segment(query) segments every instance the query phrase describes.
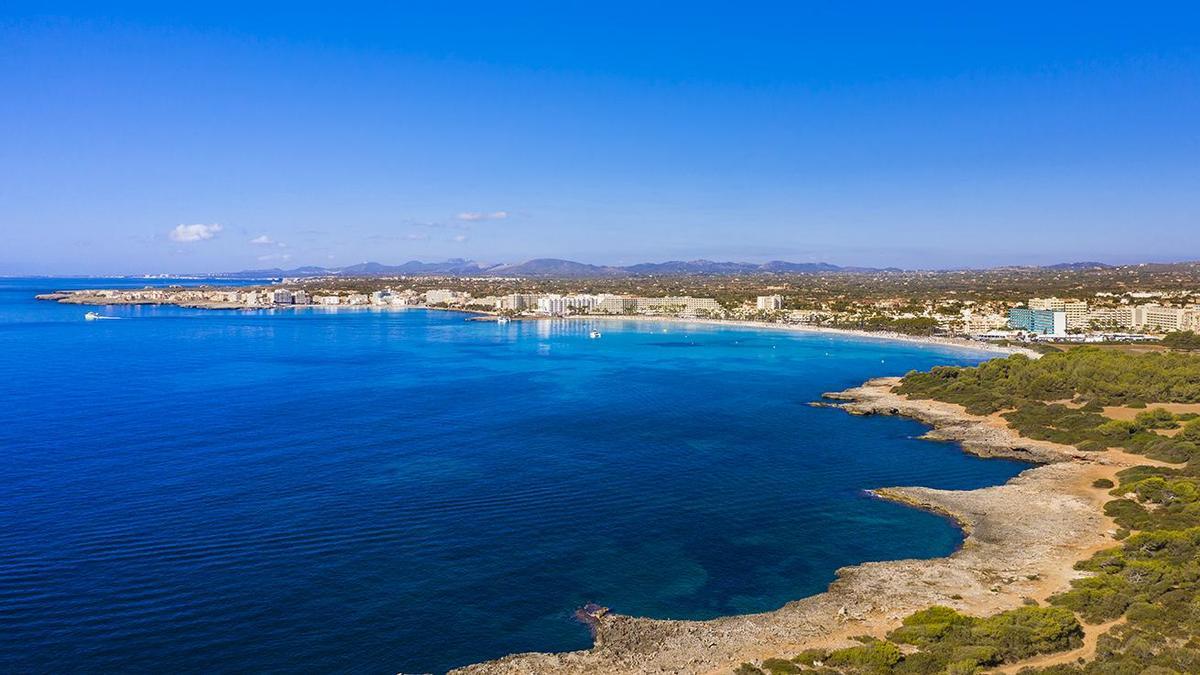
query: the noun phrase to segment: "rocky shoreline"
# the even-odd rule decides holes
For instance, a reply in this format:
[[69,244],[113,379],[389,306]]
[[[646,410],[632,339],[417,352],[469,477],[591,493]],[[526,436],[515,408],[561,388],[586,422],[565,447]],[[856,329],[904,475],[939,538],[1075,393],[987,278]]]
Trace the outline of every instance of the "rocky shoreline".
[[985,615],[1018,607],[1029,599],[1042,600],[1064,589],[1076,575],[1073,563],[1113,544],[1113,524],[1101,511],[1108,495],[1091,484],[1098,478],[1112,478],[1120,469],[1147,461],[1115,451],[1084,453],[1072,447],[1022,438],[996,418],[968,415],[960,406],[933,401],[913,401],[892,392],[898,378],[880,378],[846,391],[826,395],[826,405],[855,414],[905,415],[931,425],[927,439],[959,442],[965,451],[984,457],[1006,457],[1039,463],[1003,485],[968,491],[939,490],[920,487],[894,487],[874,491],[878,496],[947,515],[960,523],[967,537],[959,550],[946,558],[866,563],[837,570],[837,580],[823,593],[797,600],[773,611],[697,622],[628,617],[598,609],[587,613],[596,639],[591,650],[552,654],[527,652],[455,670],[457,674],[602,673],[727,673],[740,662],[794,654],[808,647],[838,647],[852,644],[850,637],[865,634],[882,636],[908,614],[937,603],[971,614]]

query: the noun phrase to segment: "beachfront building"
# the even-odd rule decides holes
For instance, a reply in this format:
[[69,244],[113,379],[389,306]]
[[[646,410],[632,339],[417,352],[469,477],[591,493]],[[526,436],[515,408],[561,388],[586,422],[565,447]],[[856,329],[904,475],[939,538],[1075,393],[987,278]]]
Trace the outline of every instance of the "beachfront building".
[[528,294],[514,293],[502,297],[499,308],[503,310],[520,311],[536,307],[539,296],[535,294]]
[[986,333],[1007,327],[1009,323],[1008,317],[997,313],[968,308],[960,311],[960,322],[963,332],[974,335]]
[[787,315],[787,322],[792,323],[810,325],[819,325],[830,321],[836,316],[832,313],[818,310],[808,309],[791,310]]
[[272,304],[292,304],[294,300],[292,292],[286,289],[276,289],[271,291],[268,296]]
[[575,294],[564,297],[567,307],[575,311],[586,312],[590,311],[596,308],[599,300],[598,296],[590,294]]
[[768,311],[781,310],[783,307],[783,296],[777,295],[756,296],[756,309]]
[[696,298],[689,296],[666,296],[650,298],[640,297],[636,299],[637,312],[651,314],[671,314],[695,316],[699,311],[714,312],[722,309],[719,303],[714,298]]
[[1088,304],[1084,301],[1050,297],[1048,298],[1030,298],[1028,302],[1028,308],[1032,310],[1044,310],[1062,312],[1066,315],[1067,329],[1085,328],[1088,324]]
[[597,298],[595,309],[601,313],[622,315],[632,313],[637,310],[637,299],[631,297],[608,294],[600,294]]
[[292,303],[298,305],[307,305],[311,303],[310,295],[305,290],[297,290],[292,293]]
[[437,289],[424,292],[425,304],[449,304],[455,301],[459,296],[459,294],[449,289]]
[[569,307],[566,298],[560,295],[548,295],[537,299],[536,311],[541,314],[545,314],[555,316],[561,316],[568,313]]
[[1026,307],[1015,307],[1009,310],[1009,327],[1013,329],[1048,336],[1061,336],[1066,334],[1067,326],[1067,318],[1065,312],[1040,309],[1033,309]]

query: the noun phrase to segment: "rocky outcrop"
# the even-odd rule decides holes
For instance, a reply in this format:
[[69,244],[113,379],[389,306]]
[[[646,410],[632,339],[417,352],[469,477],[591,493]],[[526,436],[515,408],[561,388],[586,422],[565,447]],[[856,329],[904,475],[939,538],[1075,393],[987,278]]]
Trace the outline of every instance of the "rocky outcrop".
[[460,674],[597,673],[694,673],[727,672],[743,661],[793,654],[812,646],[833,647],[849,644],[851,635],[884,634],[911,612],[941,603],[978,616],[1015,608],[1029,598],[1042,599],[1065,588],[1074,576],[1073,563],[1094,551],[1112,545],[1111,524],[1101,511],[1105,493],[1090,486],[1097,477],[1110,476],[1128,463],[1124,458],[1104,453],[1083,454],[1070,447],[1023,439],[995,419],[968,415],[958,406],[930,401],[910,401],[891,392],[897,379],[884,378],[826,397],[830,404],[856,414],[893,414],[913,417],[933,426],[926,438],[959,442],[969,452],[990,457],[1009,457],[1042,462],[1003,485],[965,492],[916,487],[878,489],[877,495],[953,517],[967,535],[962,548],[949,557],[930,560],[905,560],[871,563],[842,568],[827,592],[789,603],[776,611],[702,621],[653,620],[594,610],[588,615],[596,640],[591,650],[555,654],[525,653],[459,669]]

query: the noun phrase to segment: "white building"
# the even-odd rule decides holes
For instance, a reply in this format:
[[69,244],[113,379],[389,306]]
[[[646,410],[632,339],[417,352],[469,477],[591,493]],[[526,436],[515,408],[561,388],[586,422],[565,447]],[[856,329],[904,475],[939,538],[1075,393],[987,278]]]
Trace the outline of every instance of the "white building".
[[539,296],[535,294],[525,294],[515,293],[504,296],[500,302],[500,309],[515,311],[521,311],[531,308],[536,308]]
[[1134,326],[1143,330],[1163,332],[1170,332],[1200,329],[1200,309],[1194,308],[1182,308],[1166,307],[1155,305],[1143,305],[1134,308]]
[[454,291],[447,289],[437,289],[424,292],[424,296],[426,304],[449,304],[455,301],[458,296]]
[[970,334],[980,334],[1002,329],[1008,325],[1008,317],[994,312],[978,311],[971,309],[962,309],[961,314],[961,321],[964,332]]
[[567,314],[569,310],[567,299],[559,295],[549,295],[537,298],[536,309],[538,313],[556,316],[561,316]]
[[293,304],[293,296],[292,292],[286,289],[275,289],[269,293],[269,297],[272,304]]
[[597,297],[595,308],[602,313],[615,314],[629,314],[637,311],[638,305],[636,298],[609,294],[602,294]]
[[667,296],[652,298],[636,298],[637,311],[644,313],[664,313],[684,315],[694,315],[699,311],[720,311],[722,308],[716,300],[711,298],[696,298],[689,296]]
[[1087,318],[1089,326],[1110,327],[1114,326],[1128,329],[1132,329],[1135,325],[1135,317],[1136,311],[1135,307],[1123,305],[1121,306],[1096,308],[1088,312]]
[[768,295],[766,296],[757,296],[756,301],[756,309],[769,311],[780,310],[783,308],[783,296],[779,295]]

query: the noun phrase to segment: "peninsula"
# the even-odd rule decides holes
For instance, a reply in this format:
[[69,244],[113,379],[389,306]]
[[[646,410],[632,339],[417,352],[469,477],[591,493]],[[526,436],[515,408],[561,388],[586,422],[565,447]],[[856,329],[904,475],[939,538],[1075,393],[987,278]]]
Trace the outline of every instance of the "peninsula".
[[[919,673],[968,672],[1107,672],[1105,664],[1162,664],[1165,672],[1191,672],[1200,659],[1188,607],[1197,600],[1196,554],[1200,547],[1200,358],[1175,354],[1128,355],[1090,347],[1034,360],[1017,355],[971,368],[937,368],[931,373],[873,380],[857,388],[828,394],[823,404],[857,415],[904,415],[931,425],[928,440],[951,441],[979,456],[1019,458],[1039,463],[1006,484],[967,492],[900,486],[876,490],[878,496],[954,517],[967,535],[961,548],[948,558],[870,563],[842,569],[828,591],[765,613],[703,621],[658,620],[621,616],[593,606],[585,614],[596,636],[593,650],[560,654],[521,654],[458,670],[459,674],[731,672]],[[1150,408],[1139,397],[1151,397],[1174,406]],[[1096,375],[1106,369],[1123,382],[1118,386]]]

